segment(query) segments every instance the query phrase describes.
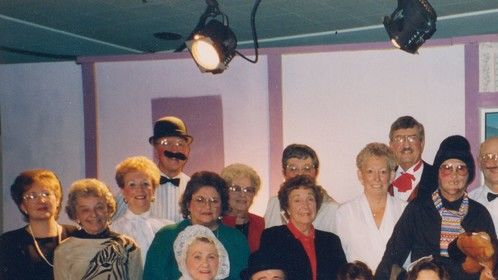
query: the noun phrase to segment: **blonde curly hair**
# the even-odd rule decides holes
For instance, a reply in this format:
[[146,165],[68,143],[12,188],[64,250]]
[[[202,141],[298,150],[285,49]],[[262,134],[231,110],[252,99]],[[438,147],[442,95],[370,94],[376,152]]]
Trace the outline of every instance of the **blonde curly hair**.
[[135,156],[127,158],[121,162],[116,166],[116,170],[115,179],[117,184],[119,188],[123,188],[125,183],[124,179],[125,175],[131,172],[140,172],[144,174],[150,178],[154,189],[155,189],[159,186],[160,178],[160,171],[155,163],[149,159],[143,156]]

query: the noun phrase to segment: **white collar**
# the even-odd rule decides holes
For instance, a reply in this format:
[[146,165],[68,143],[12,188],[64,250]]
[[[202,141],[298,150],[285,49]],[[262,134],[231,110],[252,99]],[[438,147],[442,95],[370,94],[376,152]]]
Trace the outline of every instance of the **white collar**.
[[147,211],[143,213],[138,215],[133,213],[131,210],[127,209],[126,213],[124,215],[125,218],[130,219],[138,219],[136,218],[148,219],[150,216],[150,210]]

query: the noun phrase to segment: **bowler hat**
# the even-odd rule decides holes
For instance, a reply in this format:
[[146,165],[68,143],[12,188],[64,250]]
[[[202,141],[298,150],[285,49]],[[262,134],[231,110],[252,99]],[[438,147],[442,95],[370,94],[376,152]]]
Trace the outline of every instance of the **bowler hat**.
[[437,169],[438,171],[443,162],[449,159],[458,159],[462,161],[466,164],[468,171],[468,177],[467,184],[470,184],[473,180],[475,176],[475,165],[473,157],[471,153],[470,145],[466,138],[462,136],[458,135],[454,135],[448,137],[442,141],[438,150],[435,157],[433,165],[436,171]]
[[248,267],[240,273],[241,280],[250,280],[252,276],[258,272],[268,270],[281,270],[285,273],[284,267],[281,263],[279,257],[274,253],[270,252],[267,250],[264,251],[260,250],[253,252],[249,257],[248,263]]
[[153,144],[155,140],[164,137],[174,136],[183,138],[189,143],[193,142],[193,137],[187,133],[187,129],[183,121],[177,117],[171,116],[166,116],[159,119],[155,122],[154,127],[153,136],[149,137],[149,144]]

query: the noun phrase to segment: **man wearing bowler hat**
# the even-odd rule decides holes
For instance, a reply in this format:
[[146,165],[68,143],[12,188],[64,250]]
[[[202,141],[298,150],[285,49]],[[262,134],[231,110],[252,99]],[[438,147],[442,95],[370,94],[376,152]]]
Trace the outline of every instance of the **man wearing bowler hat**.
[[278,257],[274,256],[279,252],[265,252],[260,250],[252,253],[249,258],[248,263],[248,267],[240,273],[241,279],[244,280],[286,280],[286,274],[284,270],[284,266],[279,262]]
[[[154,155],[157,165],[161,172],[160,186],[155,190],[155,201],[151,204],[150,213],[154,217],[171,220],[177,222],[183,219],[179,209],[179,200],[185,189],[190,177],[182,171],[188,159],[190,151],[190,145],[194,138],[189,134],[183,120],[173,116],[166,116],[157,120],[154,125],[153,135],[148,140],[154,149]],[[114,218],[120,217],[119,213],[124,213],[126,209],[126,205],[118,197],[118,213]]]

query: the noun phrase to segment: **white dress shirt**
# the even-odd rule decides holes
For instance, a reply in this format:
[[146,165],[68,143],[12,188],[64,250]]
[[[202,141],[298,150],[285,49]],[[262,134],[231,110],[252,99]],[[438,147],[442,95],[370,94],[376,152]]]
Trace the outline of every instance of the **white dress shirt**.
[[141,249],[142,259],[143,264],[145,264],[145,260],[148,250],[157,231],[166,225],[173,224],[174,222],[169,220],[156,218],[152,216],[150,211],[137,215],[128,210],[127,210],[124,215],[112,223],[111,227],[112,231],[124,234],[134,239]]
[[473,190],[469,193],[469,197],[474,200],[480,203],[486,207],[492,218],[495,227],[495,231],[498,232],[498,198],[497,198],[490,202],[487,198],[487,195],[489,192],[494,193],[494,192],[490,190],[488,186],[483,185]]
[[378,229],[365,194],[364,193],[359,196],[341,205],[337,211],[337,233],[340,238],[348,262],[359,260],[365,263],[374,271],[375,271],[383,256],[387,242],[391,236],[394,227],[407,204],[406,202],[391,196],[387,194],[387,200],[383,218],[379,228]]
[[[179,222],[184,219],[181,213],[179,203],[182,196],[185,190],[187,184],[190,179],[191,178],[182,172],[178,175],[169,179],[179,178],[180,182],[178,187],[174,186],[171,182],[161,185],[156,189],[155,195],[156,199],[151,205],[150,212],[151,210],[151,215],[158,218],[171,220],[175,222]],[[160,175],[162,176],[169,177],[162,174]]]
[[[179,178],[180,182],[178,187],[174,186],[171,182],[158,186],[155,192],[155,201],[151,203],[150,211],[152,216],[161,219],[170,220],[176,222],[183,220],[180,209],[179,203],[182,195],[190,178],[189,176],[182,172],[177,176],[169,179]],[[121,192],[116,197],[117,208],[116,213],[112,219],[116,220],[123,216],[127,209],[127,205],[124,202]],[[167,177],[164,173],[160,175]]]
[[[336,234],[336,211],[339,206],[338,202],[330,201],[324,201],[321,206],[313,223],[314,227],[319,230],[330,232]],[[281,212],[280,204],[277,196],[274,196],[269,199],[267,207],[264,218],[265,220],[265,228],[287,224],[287,222]]]

